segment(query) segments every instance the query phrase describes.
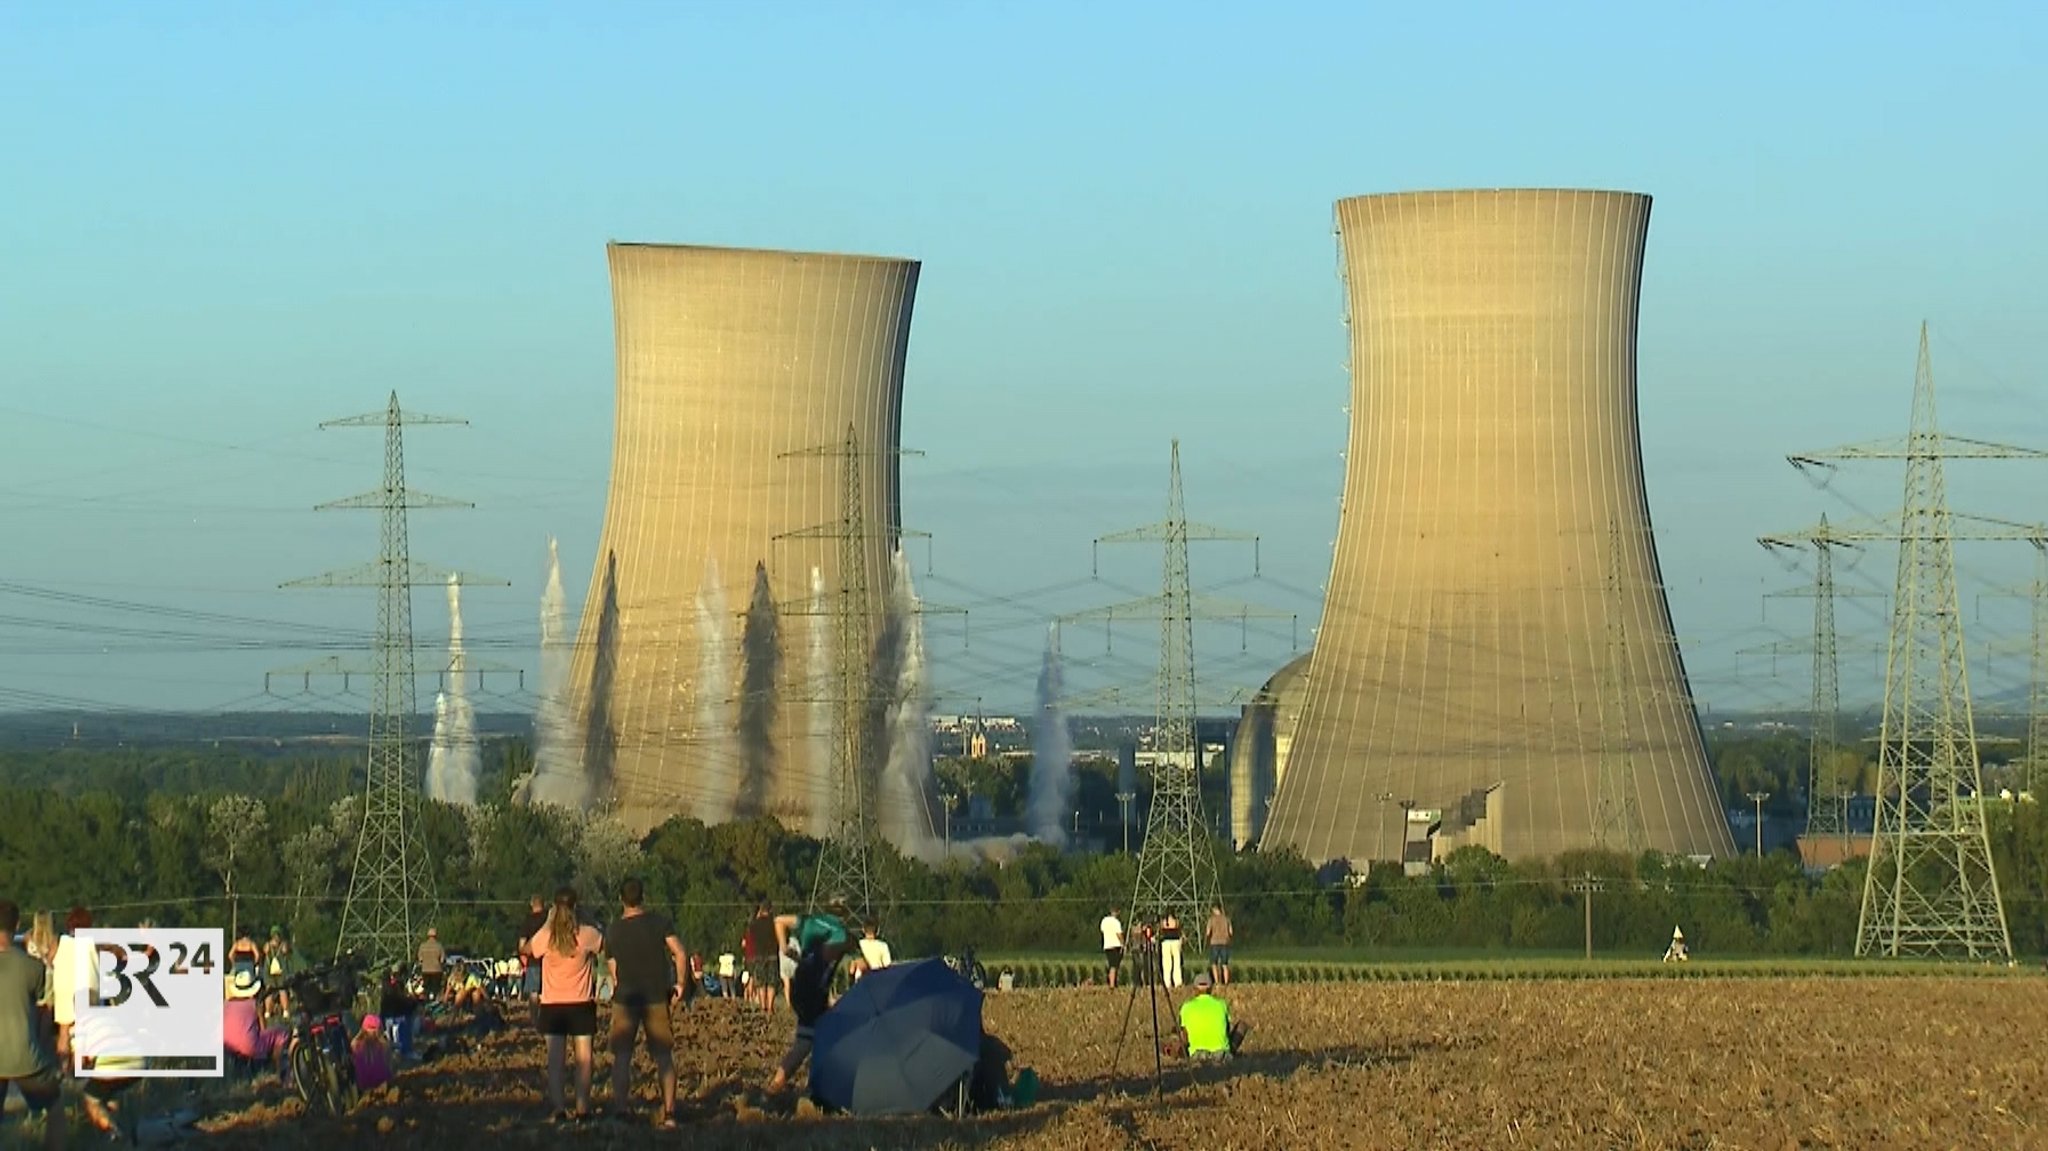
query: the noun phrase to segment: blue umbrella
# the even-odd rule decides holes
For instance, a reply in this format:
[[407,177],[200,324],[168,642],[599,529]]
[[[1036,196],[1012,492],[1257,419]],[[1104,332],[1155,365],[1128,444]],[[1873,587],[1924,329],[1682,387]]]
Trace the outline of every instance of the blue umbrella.
[[956,1086],[978,1062],[982,1033],[983,994],[939,959],[929,959],[882,968],[861,978],[817,1021],[811,1078],[811,1093],[825,1104],[856,1114],[896,1114],[925,1112]]

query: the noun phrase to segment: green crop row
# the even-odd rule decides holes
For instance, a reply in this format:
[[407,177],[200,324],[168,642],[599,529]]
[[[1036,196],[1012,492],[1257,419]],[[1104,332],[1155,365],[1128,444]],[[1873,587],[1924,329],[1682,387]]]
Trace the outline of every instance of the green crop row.
[[[1655,961],[1596,959],[1592,960],[1545,957],[1441,961],[1338,961],[1240,960],[1232,963],[1233,980],[1244,983],[1311,984],[1366,982],[1449,982],[1638,978],[1858,978],[1892,976],[2003,976],[2020,970],[1984,964],[1798,959],[1701,961],[1668,964]],[[1104,982],[1105,969],[1099,961],[1019,958],[984,961],[992,991],[1005,971],[1012,973],[1015,988],[1073,987]],[[1127,961],[1120,980],[1127,983],[1135,971]],[[1190,980],[1201,967],[1190,964],[1185,971]]]

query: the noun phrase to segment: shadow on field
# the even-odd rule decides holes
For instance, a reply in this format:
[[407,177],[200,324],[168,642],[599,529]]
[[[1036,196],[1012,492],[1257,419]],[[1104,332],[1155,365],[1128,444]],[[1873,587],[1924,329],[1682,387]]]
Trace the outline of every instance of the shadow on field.
[[[1167,1094],[1189,1085],[1208,1085],[1249,1076],[1284,1078],[1301,1069],[1334,1065],[1371,1068],[1396,1066],[1446,1048],[1438,1042],[1404,1042],[1373,1046],[1355,1044],[1315,1050],[1260,1052],[1254,1042],[1252,1049],[1225,1062],[1195,1062],[1182,1058],[1166,1059],[1159,1084]],[[1044,1101],[1087,1102],[1108,1096],[1150,1093],[1154,1085],[1151,1050],[1136,1044],[1124,1053],[1115,1070],[1097,1079],[1046,1084],[1040,1095]]]

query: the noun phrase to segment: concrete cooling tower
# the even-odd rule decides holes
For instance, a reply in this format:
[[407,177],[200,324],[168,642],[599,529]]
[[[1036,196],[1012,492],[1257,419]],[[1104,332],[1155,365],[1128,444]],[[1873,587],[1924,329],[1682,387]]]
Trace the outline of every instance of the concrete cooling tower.
[[766,813],[801,831],[830,818],[831,669],[849,453],[856,459],[869,637],[880,635],[900,517],[897,456],[904,366],[919,264],[894,258],[614,243],[608,249],[614,301],[617,373],[613,466],[602,534],[570,676],[571,712],[581,726],[588,792],[639,831],[682,813],[711,823]]
[[1230,842],[1234,850],[1244,850],[1256,844],[1262,834],[1275,790],[1284,779],[1306,689],[1306,676],[1313,653],[1303,653],[1278,670],[1242,708],[1232,746],[1229,763]]
[[[1261,844],[1296,848],[1313,861],[1425,860],[1473,843],[1512,858],[1545,857],[1598,842],[1688,854],[1731,855],[1734,846],[1711,777],[1662,589],[1643,478],[1637,421],[1636,326],[1650,198],[1637,194],[1560,190],[1418,192],[1345,199],[1336,210],[1348,302],[1352,382],[1346,479],[1333,567],[1290,761]],[[1632,836],[1607,815],[1636,810]],[[1602,764],[1623,786],[1601,789]]]

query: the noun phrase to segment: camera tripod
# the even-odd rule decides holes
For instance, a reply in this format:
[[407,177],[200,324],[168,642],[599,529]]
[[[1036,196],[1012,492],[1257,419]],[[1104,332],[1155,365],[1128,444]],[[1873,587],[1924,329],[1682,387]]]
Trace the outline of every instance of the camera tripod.
[[[1159,1023],[1159,1001],[1164,972],[1160,964],[1156,941],[1145,940],[1139,942],[1133,953],[1137,961],[1133,968],[1139,973],[1131,982],[1124,1016],[1110,1070],[1111,1077],[1115,1076],[1128,1035],[1140,984],[1144,984],[1149,992],[1152,1045],[1154,1056],[1154,1094],[1163,1093],[1163,1061]],[[1167,996],[1169,1013],[1172,1009],[1171,992]]]

